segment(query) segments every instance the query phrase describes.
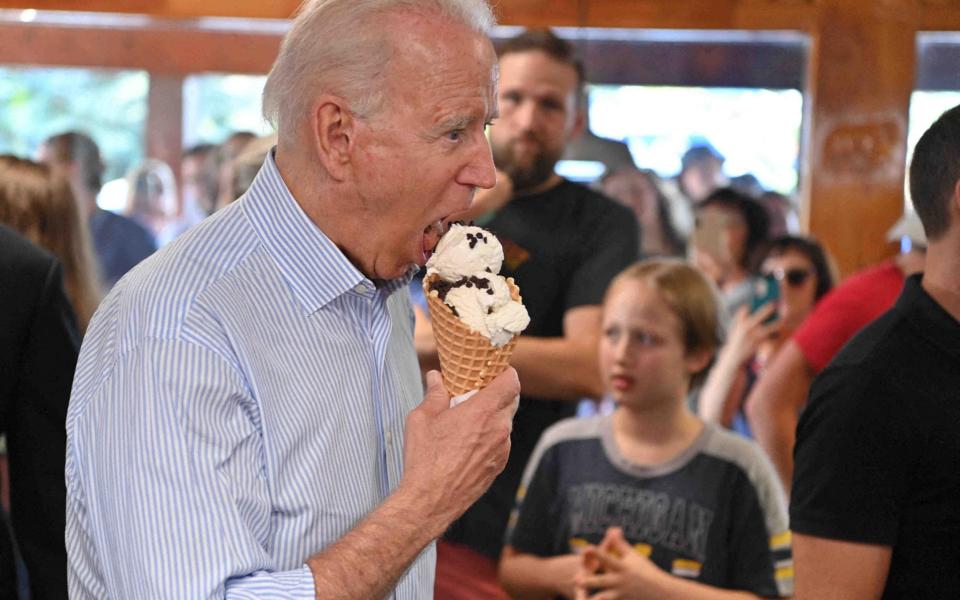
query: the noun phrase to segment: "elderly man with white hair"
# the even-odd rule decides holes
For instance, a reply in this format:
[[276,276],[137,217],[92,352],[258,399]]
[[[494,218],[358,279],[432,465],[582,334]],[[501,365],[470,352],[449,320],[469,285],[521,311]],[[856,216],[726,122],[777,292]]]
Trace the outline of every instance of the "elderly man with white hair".
[[494,21],[484,0],[313,0],[297,15],[264,89],[264,114],[278,127],[278,143],[247,193],[129,273],[103,302],[84,341],[70,405],[67,456],[69,585],[72,598],[426,598],[432,596],[435,556],[433,541],[482,493],[504,466],[520,386],[511,368],[469,400],[452,409],[437,372],[429,373],[424,396],[412,342],[412,315],[405,285],[436,243],[440,221],[469,207],[476,188],[494,186],[495,173],[483,127],[495,116],[496,58],[486,33]]

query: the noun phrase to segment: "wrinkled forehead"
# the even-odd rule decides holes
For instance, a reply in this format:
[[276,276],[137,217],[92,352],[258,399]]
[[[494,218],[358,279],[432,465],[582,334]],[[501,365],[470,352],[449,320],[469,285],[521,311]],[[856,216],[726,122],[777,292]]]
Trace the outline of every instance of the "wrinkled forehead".
[[564,97],[576,95],[578,83],[577,71],[573,66],[560,61],[541,50],[533,49],[504,54],[499,57],[501,91],[517,88],[544,94],[554,94]]

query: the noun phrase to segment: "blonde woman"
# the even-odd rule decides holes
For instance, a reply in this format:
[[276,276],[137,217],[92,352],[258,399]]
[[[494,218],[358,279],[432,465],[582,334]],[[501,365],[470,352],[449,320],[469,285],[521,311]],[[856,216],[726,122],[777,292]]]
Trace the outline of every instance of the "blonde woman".
[[75,312],[81,333],[85,331],[91,317],[99,302],[99,284],[88,230],[81,219],[79,210],[67,181],[52,174],[47,166],[9,155],[0,155],[0,222],[10,226],[38,245],[52,252],[62,263],[64,270],[64,286]]
[[125,214],[149,231],[159,248],[175,237],[178,210],[178,204],[175,178],[171,167],[161,160],[148,159],[127,175],[128,195]]

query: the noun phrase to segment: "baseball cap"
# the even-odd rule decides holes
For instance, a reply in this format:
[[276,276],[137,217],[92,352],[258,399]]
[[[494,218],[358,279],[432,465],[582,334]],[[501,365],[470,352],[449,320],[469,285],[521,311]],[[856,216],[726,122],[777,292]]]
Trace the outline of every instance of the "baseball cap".
[[710,159],[716,160],[723,163],[725,160],[724,156],[717,151],[709,142],[700,142],[691,146],[683,155],[681,160],[682,168],[686,170],[690,165]]
[[891,228],[886,234],[886,240],[889,242],[896,242],[905,237],[909,238],[913,243],[926,246],[927,241],[921,220],[914,211],[907,211]]

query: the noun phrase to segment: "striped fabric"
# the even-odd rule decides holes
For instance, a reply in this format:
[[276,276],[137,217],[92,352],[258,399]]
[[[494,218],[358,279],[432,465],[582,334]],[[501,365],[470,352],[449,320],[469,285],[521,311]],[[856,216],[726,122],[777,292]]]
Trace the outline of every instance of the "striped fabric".
[[[67,542],[71,598],[166,598],[315,598],[313,578],[304,561],[346,533],[397,486],[402,472],[402,433],[406,415],[423,397],[412,341],[412,316],[405,280],[376,284],[363,276],[301,211],[269,155],[250,192],[135,268],[109,294],[95,316],[83,344],[67,420]],[[432,595],[435,551],[431,544],[400,581],[393,598],[418,600]]]

